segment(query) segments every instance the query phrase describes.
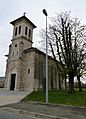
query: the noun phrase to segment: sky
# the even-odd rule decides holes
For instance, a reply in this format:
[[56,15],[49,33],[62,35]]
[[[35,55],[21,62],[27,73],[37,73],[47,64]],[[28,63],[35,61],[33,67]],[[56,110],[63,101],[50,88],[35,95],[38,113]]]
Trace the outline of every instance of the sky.
[[26,16],[38,27],[35,29],[34,30],[34,35],[33,37],[34,47],[38,47],[39,45],[39,43],[37,42],[41,41],[41,38],[39,37],[39,33],[41,29],[45,28],[45,17],[42,12],[43,9],[46,9],[48,14],[48,23],[50,17],[54,17],[56,13],[59,13],[65,11],[71,11],[71,15],[75,17],[75,16],[79,18],[83,23],[86,23],[86,0],[0,0],[0,77],[3,76],[5,76],[6,63],[6,59],[5,55],[8,54],[9,48],[9,46],[11,42],[13,30],[13,26],[9,23],[12,21],[22,16],[24,12],[26,12]]

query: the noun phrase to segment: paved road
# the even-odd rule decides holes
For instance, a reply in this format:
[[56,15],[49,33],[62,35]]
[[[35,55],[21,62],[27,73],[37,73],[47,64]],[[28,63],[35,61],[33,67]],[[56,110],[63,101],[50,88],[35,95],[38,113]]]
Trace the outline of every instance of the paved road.
[[[23,103],[21,101],[20,103],[12,104],[6,106],[2,106],[2,108],[4,108],[8,107],[13,109],[17,109],[21,110],[20,112],[24,110],[25,111],[27,111],[27,114],[31,112],[31,113],[33,112],[35,116],[35,113],[39,115],[39,114],[43,114],[51,116],[60,117],[62,118],[60,119],[86,119],[86,108],[74,107],[68,106],[54,105],[50,104],[46,104],[34,102]],[[13,110],[12,111],[13,113]],[[14,111],[15,113],[15,110]],[[17,111],[18,113],[18,110]]]
[[28,117],[24,116],[12,113],[8,112],[0,111],[0,119],[36,119],[38,118]]
[[0,90],[0,106],[13,103],[17,103],[18,102],[28,94],[32,91],[30,91],[26,92],[28,91],[10,91],[4,90]]

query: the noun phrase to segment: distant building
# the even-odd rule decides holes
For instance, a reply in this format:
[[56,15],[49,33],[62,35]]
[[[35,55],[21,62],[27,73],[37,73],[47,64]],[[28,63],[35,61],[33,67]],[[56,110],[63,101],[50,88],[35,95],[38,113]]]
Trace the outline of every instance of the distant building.
[[6,77],[0,77],[0,88],[4,88],[5,78]]
[[[9,90],[32,90],[45,89],[45,78],[46,80],[45,73],[45,53],[41,51],[36,48],[32,47],[33,41],[32,43],[33,35],[33,29],[37,27],[25,16],[25,15],[21,17],[11,22],[11,23],[13,26],[13,31],[12,44],[10,44],[9,49],[9,54],[5,56],[9,57],[7,58],[6,73],[5,88]],[[49,89],[58,89],[59,87],[59,81],[58,70],[56,66],[56,62],[53,58],[49,56],[48,59],[49,59],[48,61],[49,73],[48,71],[49,81]],[[62,87],[65,88],[64,86],[64,82],[62,80]],[[61,80],[61,77],[60,78]]]

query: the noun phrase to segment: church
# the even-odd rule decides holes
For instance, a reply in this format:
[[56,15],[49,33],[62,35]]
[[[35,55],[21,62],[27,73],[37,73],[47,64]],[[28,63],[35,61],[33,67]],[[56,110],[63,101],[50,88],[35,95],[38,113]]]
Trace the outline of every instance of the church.
[[[5,80],[5,84],[4,88],[8,90],[16,91],[17,90],[23,91],[28,90],[26,91],[30,90],[33,91],[33,90],[37,91],[39,89],[45,89],[45,84],[46,80],[45,69],[46,71],[45,66],[46,54],[38,49],[33,47],[32,48],[33,40],[33,30],[37,27],[24,15],[11,22],[10,22],[13,26],[13,33],[11,43],[9,46],[9,52],[7,56],[6,54],[7,59],[6,68]],[[56,62],[52,57],[48,56],[48,81],[49,89],[59,89],[59,86],[61,84],[62,88],[65,88],[64,81],[61,76],[60,78],[58,74],[58,69],[56,65]],[[59,83],[59,78],[60,80],[60,84]]]

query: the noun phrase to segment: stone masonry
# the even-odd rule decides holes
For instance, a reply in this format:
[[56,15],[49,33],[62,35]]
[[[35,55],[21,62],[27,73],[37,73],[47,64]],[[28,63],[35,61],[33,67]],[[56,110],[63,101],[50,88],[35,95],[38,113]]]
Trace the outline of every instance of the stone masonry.
[[[46,80],[45,73],[45,53],[37,49],[32,47],[33,33],[33,29],[37,27],[35,26],[25,15],[21,17],[11,22],[11,23],[13,26],[13,33],[12,42],[9,47],[9,54],[5,56],[7,56],[6,74],[5,87],[8,90],[32,90],[45,89],[45,78]],[[58,89],[59,87],[59,81],[58,70],[56,66],[56,62],[52,57],[48,56],[48,66],[49,70],[48,74],[49,78],[49,89]],[[65,88],[64,86],[64,82],[63,84],[63,88]]]

